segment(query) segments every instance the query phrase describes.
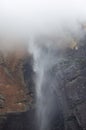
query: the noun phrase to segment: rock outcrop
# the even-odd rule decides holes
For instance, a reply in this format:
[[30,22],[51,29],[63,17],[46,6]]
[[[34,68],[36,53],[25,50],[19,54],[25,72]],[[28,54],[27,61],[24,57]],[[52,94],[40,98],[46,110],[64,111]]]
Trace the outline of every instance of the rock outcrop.
[[[32,102],[32,98],[30,94],[29,88],[30,84],[29,84],[28,88],[25,82],[24,75],[25,68],[24,67],[26,64],[26,60],[27,58],[30,62],[30,55],[28,53],[27,49],[23,47],[23,48],[21,47],[11,52],[5,52],[7,53],[1,52],[0,53],[0,129],[2,128],[3,124],[6,120],[7,117],[11,114],[15,114],[23,113],[29,110],[31,107]],[[30,66],[28,70],[32,68]],[[29,74],[29,79],[31,79]],[[31,64],[29,61],[29,65]]]
[[[57,71],[57,77],[59,77],[58,82],[59,80],[59,85],[60,91],[59,89],[60,95],[60,101],[62,105],[62,109],[64,117],[64,122],[65,128],[63,129],[68,130],[85,130],[86,128],[86,94],[86,58],[85,60],[86,54],[86,40],[84,37],[84,40],[79,41],[79,45],[77,50],[75,49],[69,49],[69,48],[64,51],[62,55],[63,55],[64,60],[61,61],[59,65],[56,65],[53,67],[56,72],[54,72],[54,76]],[[58,69],[58,66],[60,66],[60,70]],[[58,72],[60,71],[60,73]]]

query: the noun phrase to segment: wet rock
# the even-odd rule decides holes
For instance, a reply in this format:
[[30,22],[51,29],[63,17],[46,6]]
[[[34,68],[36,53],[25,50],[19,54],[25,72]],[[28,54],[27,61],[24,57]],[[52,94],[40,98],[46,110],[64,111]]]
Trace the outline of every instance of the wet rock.
[[[64,85],[64,94],[66,98],[64,102],[66,101],[66,106],[68,106],[68,110],[70,114],[68,114],[66,113],[65,130],[85,130],[86,128],[86,110],[85,112],[86,108],[86,62],[85,55],[86,57],[86,52],[85,47],[86,49],[86,44],[83,44],[83,46],[79,46],[79,47],[78,51],[74,52],[75,53],[70,53],[70,51],[67,51],[66,58],[68,58],[67,60],[72,64],[70,64],[66,67],[64,69],[65,84]],[[68,62],[65,63],[68,64]]]
[[75,108],[73,113],[76,118],[78,124],[82,129],[86,129],[86,102],[84,102],[76,106],[76,108]]
[[77,104],[82,102],[86,100],[86,94],[85,96],[86,89],[85,84],[86,86],[86,78],[82,76],[80,77],[78,77],[73,80],[72,81],[67,83],[65,90],[66,90],[66,95],[70,106],[73,107],[75,106],[73,105],[77,105]]
[[5,99],[3,95],[1,93],[0,96],[0,108],[4,108],[5,104]]

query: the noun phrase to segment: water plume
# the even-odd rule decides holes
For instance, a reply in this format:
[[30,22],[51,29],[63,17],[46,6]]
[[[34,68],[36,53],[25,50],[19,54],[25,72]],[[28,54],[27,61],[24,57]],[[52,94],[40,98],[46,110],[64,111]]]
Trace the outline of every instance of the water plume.
[[[57,49],[59,48],[55,46],[54,45],[54,41],[51,45],[49,41],[49,46],[47,40],[44,40],[44,37],[42,42],[42,38],[38,43],[38,39],[37,41],[32,38],[30,42],[29,40],[29,50],[33,55],[34,59],[34,63],[33,68],[36,74],[35,84],[36,90],[36,117],[38,128],[40,130],[51,130],[53,123],[52,123],[56,115],[57,116],[58,114],[58,121],[59,119],[59,114],[61,115],[62,113],[61,108],[62,110],[61,101],[61,96],[62,96],[59,88],[59,84],[60,80],[59,76],[63,75],[62,74],[60,66],[60,64],[64,58],[61,54],[60,56],[58,51],[62,48]],[[55,66],[58,66],[58,69],[55,68]],[[51,39],[50,41],[52,42]],[[63,118],[62,116],[61,118]]]

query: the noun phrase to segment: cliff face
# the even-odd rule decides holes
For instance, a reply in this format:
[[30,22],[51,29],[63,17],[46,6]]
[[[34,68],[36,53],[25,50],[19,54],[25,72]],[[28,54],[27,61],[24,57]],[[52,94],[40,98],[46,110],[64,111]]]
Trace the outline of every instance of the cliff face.
[[22,60],[23,59],[25,55],[20,54],[20,50],[15,52],[14,52],[10,54],[7,53],[5,57],[3,53],[2,52],[0,63],[1,61],[0,68],[0,114],[15,112],[25,111],[26,107],[26,102],[27,98],[26,93],[24,82],[22,68],[23,63]]
[[66,63],[67,67],[65,67],[64,71],[63,69],[64,76],[65,74],[64,87],[64,92],[66,101],[68,108],[66,112],[67,112],[66,115],[67,113],[66,128],[68,130],[70,129],[75,130],[79,130],[79,129],[81,130],[86,129],[86,110],[85,112],[86,108],[86,58],[85,60],[86,52],[86,39],[84,38],[83,40],[79,41],[80,43],[78,49],[79,50],[73,50],[67,51],[65,57],[66,55]]
[[4,120],[6,119],[7,115],[14,113],[16,114],[18,113],[25,112],[30,108],[32,100],[32,98],[29,93],[29,90],[26,85],[24,78],[24,67],[26,59],[29,59],[30,57],[28,53],[26,48],[22,48],[22,47],[10,52],[5,52],[7,53],[1,52],[0,53],[0,127],[1,129]]
[[[0,52],[0,130],[28,130],[28,129],[32,130],[36,130],[36,121],[34,117],[35,113],[34,100],[35,99],[34,84],[33,79],[35,74],[34,74],[32,66],[33,59],[32,58],[28,53],[26,48],[18,48],[18,51],[17,49],[11,52],[7,53]],[[72,47],[73,48],[66,48],[63,52],[63,50],[58,52],[59,53],[61,54],[63,60],[58,64],[55,64],[51,69],[48,74],[50,75],[51,74],[53,78],[55,82],[56,80],[56,91],[59,91],[59,95],[58,93],[55,97],[56,104],[57,103],[61,105],[58,105],[60,109],[58,115],[58,109],[57,111],[54,118],[52,122],[51,130],[85,130],[86,128],[86,58],[85,60],[86,54],[86,39],[84,38],[79,44],[77,49]],[[57,51],[55,56],[59,58],[60,54],[59,56],[58,56]]]
[[[60,63],[53,66],[52,70],[52,74],[55,80],[56,79],[57,79],[57,83],[59,86],[59,95],[57,95],[57,100],[58,98],[61,104],[61,113],[63,113],[64,121],[64,129],[67,130],[85,130],[86,128],[86,93],[86,58],[85,60],[86,54],[86,40],[84,37],[84,40],[79,41],[78,49],[71,49],[69,48],[65,50],[65,51],[61,53],[63,57],[63,59]],[[58,126],[57,124],[56,127]],[[57,130],[57,128],[55,129]]]

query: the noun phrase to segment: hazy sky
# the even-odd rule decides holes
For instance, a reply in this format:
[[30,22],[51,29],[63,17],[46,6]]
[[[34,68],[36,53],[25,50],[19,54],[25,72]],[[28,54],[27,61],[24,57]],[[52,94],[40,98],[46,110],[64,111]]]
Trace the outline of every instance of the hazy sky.
[[24,33],[35,33],[45,32],[49,32],[58,28],[59,29],[62,25],[63,24],[68,25],[66,26],[71,26],[75,25],[77,21],[81,22],[79,21],[85,20],[86,14],[86,0],[0,0],[0,31],[3,32],[16,32],[21,34]]

